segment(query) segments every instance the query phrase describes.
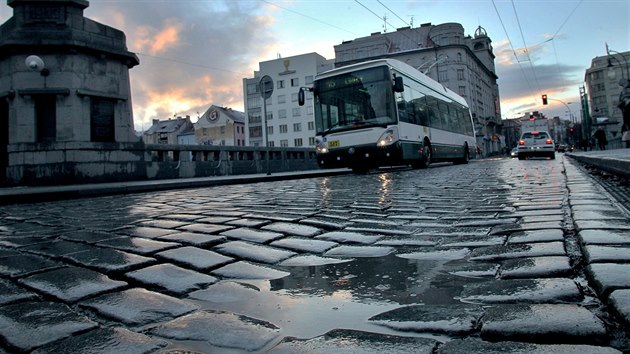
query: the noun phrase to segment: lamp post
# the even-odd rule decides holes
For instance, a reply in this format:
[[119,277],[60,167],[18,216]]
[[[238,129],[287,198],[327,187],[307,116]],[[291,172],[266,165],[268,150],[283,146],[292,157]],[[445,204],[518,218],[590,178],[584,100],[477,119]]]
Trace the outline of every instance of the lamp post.
[[[607,59],[609,71],[609,77],[614,78],[615,74],[614,66],[611,62],[611,59],[615,60],[621,68],[622,64],[614,55],[615,54],[619,55],[623,60],[626,73],[626,79],[630,81],[630,68],[626,59],[622,54],[616,51],[609,49],[606,43],[606,49],[608,58]],[[620,80],[620,86],[625,86],[628,84]],[[624,70],[621,69],[622,76],[622,80],[624,79],[623,74]]]
[[[564,101],[557,99],[551,98],[547,96],[547,100],[550,100],[559,102],[563,104],[566,108],[569,113],[569,117],[572,125],[574,125],[575,124],[573,114],[571,110],[568,105],[569,104],[573,103],[571,102],[565,103]],[[573,132],[571,132],[571,137],[570,135],[571,141],[571,142],[575,143],[573,135]]]

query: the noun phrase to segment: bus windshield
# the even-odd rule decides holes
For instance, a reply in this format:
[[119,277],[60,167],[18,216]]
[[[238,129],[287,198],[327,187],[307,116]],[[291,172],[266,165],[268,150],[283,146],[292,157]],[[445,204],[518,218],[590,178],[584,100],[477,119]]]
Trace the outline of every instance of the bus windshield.
[[392,79],[389,74],[388,67],[382,66],[340,75],[315,81],[314,85],[315,99],[314,107],[316,130],[316,135],[324,135],[330,132],[373,126],[384,126],[397,123],[392,86]]

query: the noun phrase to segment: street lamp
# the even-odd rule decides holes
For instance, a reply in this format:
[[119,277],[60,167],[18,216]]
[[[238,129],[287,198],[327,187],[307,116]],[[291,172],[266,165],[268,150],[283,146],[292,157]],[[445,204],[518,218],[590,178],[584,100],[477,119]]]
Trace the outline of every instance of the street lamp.
[[[623,60],[626,71],[626,79],[630,81],[630,68],[626,59],[625,56],[618,52],[613,50],[610,50],[606,44],[606,49],[608,58],[607,59],[608,74],[609,78],[614,79],[616,74],[615,66],[612,64],[611,59],[615,60],[621,68],[622,64],[614,55],[615,54],[619,55]],[[622,76],[620,83],[619,81],[620,86],[625,86],[629,83],[623,81],[624,78],[623,76],[624,69],[621,70]]]

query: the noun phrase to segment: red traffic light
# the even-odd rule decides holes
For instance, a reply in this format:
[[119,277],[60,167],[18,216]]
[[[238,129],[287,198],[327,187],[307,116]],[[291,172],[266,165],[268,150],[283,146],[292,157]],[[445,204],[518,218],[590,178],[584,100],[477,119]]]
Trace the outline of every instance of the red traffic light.
[[548,99],[546,94],[544,94],[543,93],[542,98],[543,105],[547,105],[548,103]]

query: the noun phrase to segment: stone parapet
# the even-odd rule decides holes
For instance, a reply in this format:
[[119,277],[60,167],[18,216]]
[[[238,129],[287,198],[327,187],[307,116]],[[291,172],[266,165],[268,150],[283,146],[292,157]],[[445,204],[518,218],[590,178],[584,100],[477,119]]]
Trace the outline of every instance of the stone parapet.
[[[146,145],[142,143],[101,143],[79,142],[56,142],[52,143],[23,143],[10,145],[8,150],[9,158],[9,166],[7,170],[7,184],[12,185],[42,185],[130,181],[238,175],[271,172],[282,172],[318,169],[314,150],[309,148],[269,148],[221,146],[177,145]],[[267,163],[267,153],[270,159]]]

